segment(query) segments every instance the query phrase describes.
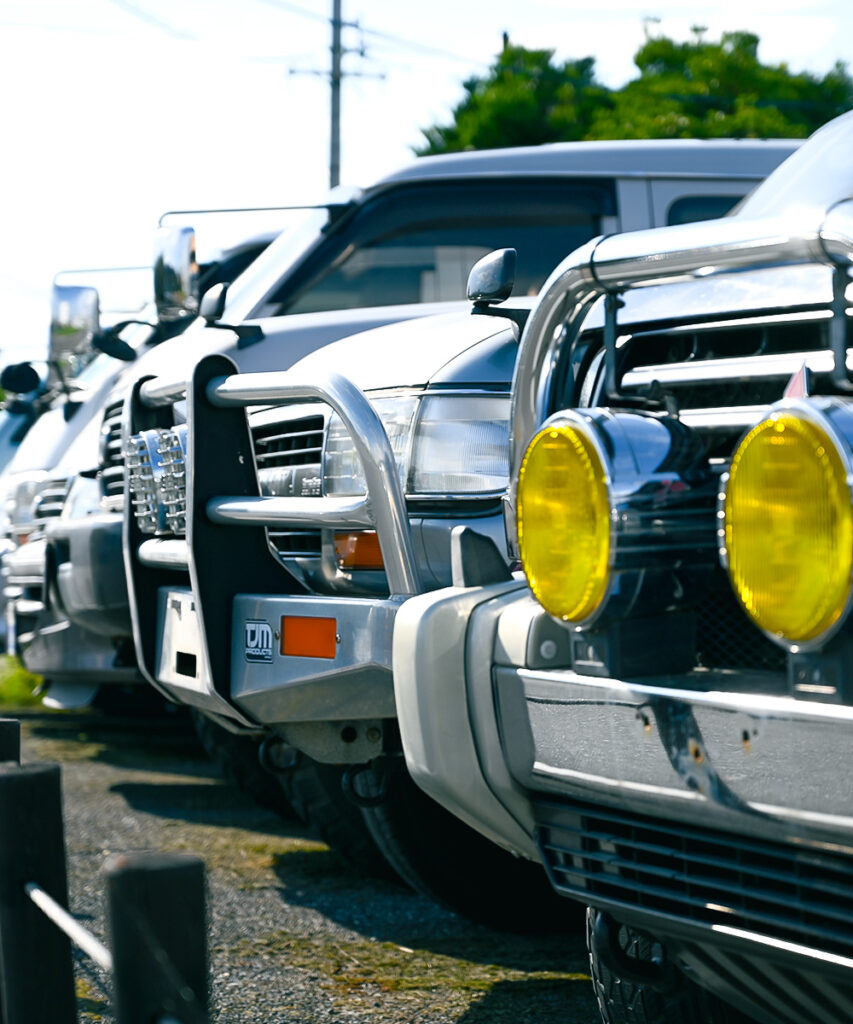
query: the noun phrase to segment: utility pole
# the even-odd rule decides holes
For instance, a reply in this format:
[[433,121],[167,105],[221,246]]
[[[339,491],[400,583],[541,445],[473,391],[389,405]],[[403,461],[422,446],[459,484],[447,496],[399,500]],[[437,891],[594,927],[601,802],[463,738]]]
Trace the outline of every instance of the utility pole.
[[367,57],[363,43],[356,49],[344,49],[342,41],[342,31],[344,27],[359,30],[361,26],[356,22],[344,22],[342,18],[342,0],[333,0],[331,23],[332,29],[331,56],[331,70],[305,69],[290,69],[290,74],[310,74],[329,78],[331,89],[331,113],[329,175],[330,187],[334,188],[339,184],[340,176],[341,97],[341,88],[344,77],[363,77],[384,78],[385,74],[373,74],[355,71],[344,71],[342,65],[343,56],[348,53],[358,54],[362,58]]
[[330,144],[330,187],[334,188],[339,184],[340,176],[340,111],[342,68],[342,25],[341,0],[333,0],[331,55],[332,59],[330,80],[331,88],[331,121]]

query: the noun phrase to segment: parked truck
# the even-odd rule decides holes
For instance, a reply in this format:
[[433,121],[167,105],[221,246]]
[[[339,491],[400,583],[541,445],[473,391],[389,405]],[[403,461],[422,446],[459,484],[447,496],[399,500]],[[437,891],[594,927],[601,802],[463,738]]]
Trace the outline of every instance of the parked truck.
[[[258,729],[313,759],[296,758],[281,779],[304,805],[316,822],[322,804],[327,837],[346,852],[367,828],[372,838],[407,881],[482,920],[516,926],[554,918],[552,902],[541,895],[541,873],[527,862],[492,847],[418,794],[404,769],[395,718],[390,650],[395,618],[409,597],[452,581],[450,539],[454,526],[468,526],[473,538],[492,537],[499,550],[494,563],[508,575],[500,502],[508,479],[509,395],[519,334],[532,300],[493,310],[486,294],[476,299],[480,317],[466,313],[379,328],[313,353],[283,373],[246,374],[220,355],[200,361],[188,386],[182,379],[140,381],[125,412],[125,451],[130,496],[125,522],[125,552],[137,655],[143,671],[166,694],[236,728]],[[567,170],[575,153],[583,159],[574,230],[577,239],[613,225],[603,217],[640,213],[629,197],[645,202],[665,182],[671,218],[684,199],[716,195],[723,161],[739,160],[740,144],[562,146],[522,152],[525,163],[560,153]],[[526,236],[515,212],[499,234],[520,239],[516,277],[525,293],[539,284],[524,266],[527,249],[552,252],[539,227]],[[351,822],[341,810],[340,783],[361,809],[361,819]],[[425,178],[447,172],[448,161],[423,162]],[[481,170],[495,167],[499,154],[474,154]],[[507,188],[505,203],[520,200],[523,191],[519,180]],[[543,200],[545,180],[536,173],[530,187]],[[493,900],[498,878],[507,883],[503,900]],[[469,558],[478,561],[478,539],[471,540]],[[269,407],[247,419],[245,406]],[[487,177],[471,190],[481,200]],[[702,166],[702,179],[685,168]]]
[[[524,329],[512,392],[512,466],[504,518],[525,574],[508,580],[460,575],[455,587],[411,599],[396,615],[393,662],[396,705],[408,769],[425,792],[493,841],[543,862],[554,890],[586,906],[593,981],[605,1024],[671,1021],[829,1022],[853,1016],[853,803],[841,761],[851,748],[851,583],[853,572],[850,268],[853,261],[853,113],[821,129],[728,219],[592,241],[566,258],[542,291]],[[599,299],[605,308],[602,330],[588,330],[587,314]]]

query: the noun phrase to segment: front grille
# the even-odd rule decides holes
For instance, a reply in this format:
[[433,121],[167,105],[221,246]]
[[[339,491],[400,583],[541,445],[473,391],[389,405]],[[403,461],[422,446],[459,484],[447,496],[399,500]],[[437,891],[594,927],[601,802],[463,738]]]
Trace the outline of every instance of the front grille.
[[[270,423],[254,423],[251,430],[261,492],[266,495],[310,497],[320,496],[322,477],[322,451],[325,416],[321,414]],[[321,549],[320,530],[268,530],[269,541],[282,558],[318,557]]]
[[109,498],[123,495],[125,474],[121,440],[121,426],[123,411],[123,399],[106,406],[102,424],[101,447],[98,475],[102,496]]
[[535,805],[539,844],[552,882],[559,891],[590,903],[606,901],[710,926],[723,925],[849,956],[853,953],[853,848],[800,840],[791,844],[568,801],[543,800]]
[[33,503],[33,517],[36,526],[45,520],[60,517],[70,485],[70,479],[64,477],[49,481],[40,487],[38,494]]
[[785,673],[787,664],[787,653],[772,641],[750,620],[737,601],[727,574],[721,566],[716,566],[697,609],[697,665],[707,669],[731,669],[764,670]]
[[295,420],[252,426],[252,433],[256,460],[259,470],[277,467],[286,467],[310,465],[320,465],[322,450],[324,418],[321,414]]

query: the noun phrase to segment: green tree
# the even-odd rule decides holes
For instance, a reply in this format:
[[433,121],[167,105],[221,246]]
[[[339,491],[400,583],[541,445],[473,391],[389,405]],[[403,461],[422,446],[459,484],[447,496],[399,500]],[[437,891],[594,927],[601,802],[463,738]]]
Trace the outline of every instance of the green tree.
[[424,129],[425,145],[415,148],[418,155],[579,139],[755,137],[804,137],[831,118],[853,106],[853,81],[840,62],[823,76],[791,72],[787,64],[765,65],[758,58],[759,37],[747,32],[724,33],[719,41],[706,41],[703,28],[696,27],[686,43],[648,34],[634,58],[639,74],[619,90],[609,90],[596,80],[594,57],[556,64],[552,50],[528,50],[504,40],[504,47],[486,76],[469,78],[464,84],[465,95],[454,111],[452,124]]
[[705,41],[702,28],[694,28],[694,38],[682,44],[664,36],[647,37],[634,59],[640,75],[612,94],[610,105],[597,111],[587,137],[595,139],[662,137],[805,137],[828,120],[853,106],[853,81],[839,62],[825,76],[791,72],[787,64],[765,65],[758,58],[759,37],[747,32],[724,33],[719,41]]
[[608,90],[595,80],[593,57],[553,64],[554,50],[530,50],[512,44],[504,36],[504,46],[486,78],[473,77],[464,82],[465,97],[454,109],[452,125],[434,126],[423,131],[426,143],[415,151],[421,155],[473,149],[494,148],[581,139],[587,135],[595,112],[608,102]]

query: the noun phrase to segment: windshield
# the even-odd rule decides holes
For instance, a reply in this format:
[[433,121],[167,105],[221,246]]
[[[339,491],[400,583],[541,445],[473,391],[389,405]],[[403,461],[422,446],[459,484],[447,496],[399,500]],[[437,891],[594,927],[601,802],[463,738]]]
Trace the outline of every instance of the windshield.
[[[250,265],[230,286],[227,293],[226,306],[222,321],[228,323],[238,323],[247,318],[258,301],[258,297],[269,292],[281,278],[284,269],[296,264],[321,241],[324,231],[331,222],[329,209],[325,207],[298,211],[294,220]],[[340,201],[345,201],[342,194]]]
[[[289,267],[279,269],[268,295],[253,291],[256,303],[250,315],[254,317],[465,299],[467,278],[472,264],[496,248],[513,247],[518,253],[515,294],[535,294],[555,265],[570,251],[600,232],[601,217],[616,212],[613,182],[601,179],[495,177],[460,180],[406,183],[383,189],[353,207],[327,228],[319,242]],[[262,259],[271,268],[277,254],[272,246]]]

